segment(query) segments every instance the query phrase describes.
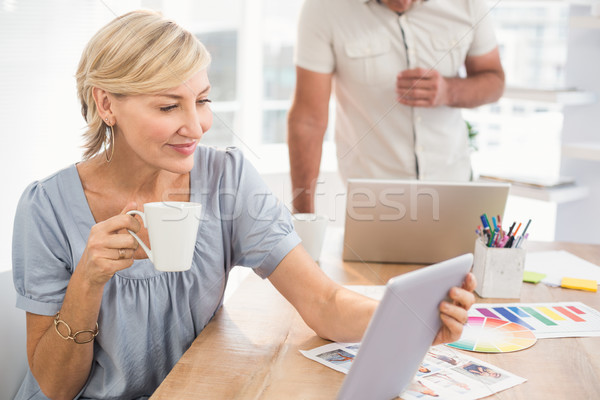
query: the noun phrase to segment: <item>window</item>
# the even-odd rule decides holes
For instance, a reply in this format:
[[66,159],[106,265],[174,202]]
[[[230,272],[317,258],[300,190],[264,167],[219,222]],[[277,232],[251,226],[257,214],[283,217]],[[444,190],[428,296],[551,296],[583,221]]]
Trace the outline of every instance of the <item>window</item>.
[[[496,103],[463,112],[465,119],[473,124],[478,131],[477,144],[478,149],[472,156],[474,171],[479,174],[542,181],[556,179],[559,175],[561,152],[561,135],[563,120],[563,105],[555,103],[510,98],[510,88],[553,90],[564,89],[569,10],[569,2],[545,1],[495,1],[490,3],[503,66],[506,74],[507,95]],[[510,196],[505,215],[510,219],[525,221],[531,217],[534,221],[530,231],[534,240],[554,240],[556,204],[548,202]]]
[[296,18],[302,0],[277,1],[271,0],[223,0],[219,1],[197,0],[123,0],[119,1],[73,0],[50,2],[41,0],[26,2],[7,0],[0,2],[0,87],[1,124],[6,134],[1,156],[3,169],[13,173],[3,175],[7,190],[1,205],[8,211],[0,217],[0,251],[7,259],[0,264],[0,269],[10,269],[12,225],[17,202],[26,185],[81,159],[81,134],[85,126],[76,96],[74,75],[83,47],[97,30],[118,15],[140,8],[156,9],[176,21],[198,37],[214,56],[209,75],[213,87],[211,96],[214,115],[213,126],[203,139],[203,143],[222,147],[232,145],[240,147],[260,171],[286,170],[288,166],[285,138],[285,118],[295,81],[292,53],[296,32]]
[[[503,98],[497,103],[470,110],[465,110],[463,114],[479,131],[477,142],[479,150],[473,156],[474,169],[481,174],[507,176],[525,176],[550,179],[558,177],[560,162],[560,136],[562,125],[562,106],[558,104]],[[563,2],[527,2],[510,1],[489,3],[496,6],[492,10],[501,57],[506,76],[507,89],[513,87],[532,89],[558,89],[563,88],[567,46],[568,4]]]

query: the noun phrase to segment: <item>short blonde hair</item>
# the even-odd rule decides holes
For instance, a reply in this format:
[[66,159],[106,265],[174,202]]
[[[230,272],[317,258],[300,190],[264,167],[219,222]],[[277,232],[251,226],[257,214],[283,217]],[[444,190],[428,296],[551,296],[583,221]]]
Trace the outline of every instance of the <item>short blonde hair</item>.
[[93,87],[97,87],[116,95],[152,94],[179,86],[210,63],[210,55],[201,42],[188,31],[154,11],[140,10],[128,13],[116,18],[97,32],[89,42],[83,52],[76,74],[78,97],[81,103],[81,111],[87,123],[87,129],[84,135],[84,159],[88,159],[99,153],[105,140],[107,126],[98,113],[92,94]]

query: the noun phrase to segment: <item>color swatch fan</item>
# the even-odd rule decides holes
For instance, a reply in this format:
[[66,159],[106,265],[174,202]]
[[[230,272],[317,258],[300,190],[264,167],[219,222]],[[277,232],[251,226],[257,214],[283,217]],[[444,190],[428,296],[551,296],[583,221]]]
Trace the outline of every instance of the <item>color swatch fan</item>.
[[518,351],[530,347],[538,340],[531,330],[519,324],[494,318],[482,317],[469,317],[468,322],[464,327],[462,336],[458,341],[448,344],[448,346],[469,351],[489,353],[500,353]]

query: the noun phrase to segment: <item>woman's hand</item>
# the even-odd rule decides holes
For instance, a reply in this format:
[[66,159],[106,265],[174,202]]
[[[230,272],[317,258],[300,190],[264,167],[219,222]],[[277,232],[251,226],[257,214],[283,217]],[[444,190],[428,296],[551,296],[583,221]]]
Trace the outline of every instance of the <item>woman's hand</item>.
[[463,327],[468,322],[468,310],[475,303],[475,298],[472,292],[476,286],[476,279],[470,272],[466,277],[463,283],[462,288],[454,287],[450,290],[449,295],[453,302],[451,303],[445,301],[441,302],[439,307],[440,315],[443,325],[438,332],[433,344],[450,343],[459,339],[462,333]]
[[91,228],[86,247],[76,270],[92,285],[103,286],[118,271],[130,267],[133,263],[133,255],[138,246],[137,240],[125,230],[130,230],[136,233],[141,229],[140,223],[126,212],[137,207],[136,203],[132,202],[123,209],[120,214],[98,223]]

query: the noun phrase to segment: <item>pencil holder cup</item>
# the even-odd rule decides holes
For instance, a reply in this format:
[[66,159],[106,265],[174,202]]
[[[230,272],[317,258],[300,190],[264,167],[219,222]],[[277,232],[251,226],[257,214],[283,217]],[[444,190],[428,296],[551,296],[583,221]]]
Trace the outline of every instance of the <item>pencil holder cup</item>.
[[477,286],[475,291],[481,298],[520,298],[526,251],[522,248],[498,248],[488,247],[478,238],[475,243],[474,262],[472,271],[477,281]]

